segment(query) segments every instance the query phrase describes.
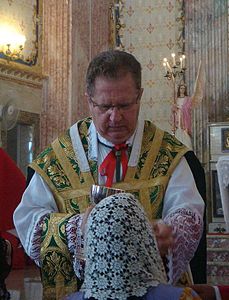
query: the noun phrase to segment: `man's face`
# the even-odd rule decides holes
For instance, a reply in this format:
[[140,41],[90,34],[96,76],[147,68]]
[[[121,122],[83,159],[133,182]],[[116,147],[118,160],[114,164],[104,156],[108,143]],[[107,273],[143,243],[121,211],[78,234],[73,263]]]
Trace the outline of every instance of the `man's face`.
[[89,107],[94,123],[98,132],[106,139],[114,144],[123,143],[134,133],[138,119],[140,104],[140,100],[143,90],[144,89],[138,90],[130,73],[128,73],[117,79],[108,79],[104,77],[98,77],[95,81],[95,88],[93,98],[86,95],[88,99]]

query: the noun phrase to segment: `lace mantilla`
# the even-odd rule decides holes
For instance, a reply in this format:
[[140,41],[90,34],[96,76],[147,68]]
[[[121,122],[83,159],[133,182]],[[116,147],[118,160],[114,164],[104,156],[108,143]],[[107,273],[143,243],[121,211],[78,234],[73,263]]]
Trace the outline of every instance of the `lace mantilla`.
[[124,300],[131,296],[143,296],[147,291],[150,286],[156,286],[160,283],[166,283],[166,276],[162,261],[152,231],[151,226],[143,210],[138,201],[131,194],[121,193],[106,198],[96,205],[89,216],[87,224],[85,239],[85,256],[86,260],[85,271],[85,277],[83,285],[81,289],[85,294],[85,298],[93,297],[98,300],[115,299]]

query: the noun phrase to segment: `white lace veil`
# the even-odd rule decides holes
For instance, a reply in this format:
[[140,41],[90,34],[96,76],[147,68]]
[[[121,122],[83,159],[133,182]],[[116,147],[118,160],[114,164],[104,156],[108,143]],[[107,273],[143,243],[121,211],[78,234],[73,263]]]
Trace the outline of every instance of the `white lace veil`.
[[92,211],[88,219],[85,237],[85,255],[86,261],[84,282],[82,286],[81,291],[85,292],[85,298],[93,297],[98,300],[115,299],[123,300],[131,296],[143,296],[147,291],[150,286],[156,286],[160,283],[166,283],[166,276],[162,261],[153,235],[152,228],[140,204],[132,194],[120,193],[103,199]]

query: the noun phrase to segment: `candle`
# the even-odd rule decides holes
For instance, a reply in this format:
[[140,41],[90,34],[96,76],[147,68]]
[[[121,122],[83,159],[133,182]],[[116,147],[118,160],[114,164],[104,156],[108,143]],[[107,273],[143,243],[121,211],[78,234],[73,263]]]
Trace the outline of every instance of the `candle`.
[[165,61],[164,60],[163,65],[165,69],[166,74],[167,72],[167,66]]
[[173,66],[175,66],[175,53],[172,53],[171,55],[173,59]]
[[172,72],[172,69],[169,63],[168,62],[167,60],[166,64],[169,70]]
[[181,70],[183,67],[183,63],[182,65],[183,59],[184,58],[180,57],[180,64]]
[[185,57],[186,59],[185,55],[182,55],[183,63],[183,68],[185,68]]

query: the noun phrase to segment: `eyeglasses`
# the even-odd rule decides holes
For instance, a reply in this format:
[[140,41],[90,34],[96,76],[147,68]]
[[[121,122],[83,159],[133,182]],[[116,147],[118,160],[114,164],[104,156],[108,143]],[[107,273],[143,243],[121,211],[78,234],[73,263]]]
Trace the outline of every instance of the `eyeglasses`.
[[94,101],[92,97],[90,97],[90,100],[93,105],[93,107],[97,107],[100,112],[103,113],[108,113],[106,112],[111,111],[115,108],[121,112],[127,112],[131,110],[135,104],[137,104],[138,101],[140,96],[140,94],[139,92],[135,100],[136,101],[134,101],[130,103],[125,103],[114,105],[98,104],[98,103]]

